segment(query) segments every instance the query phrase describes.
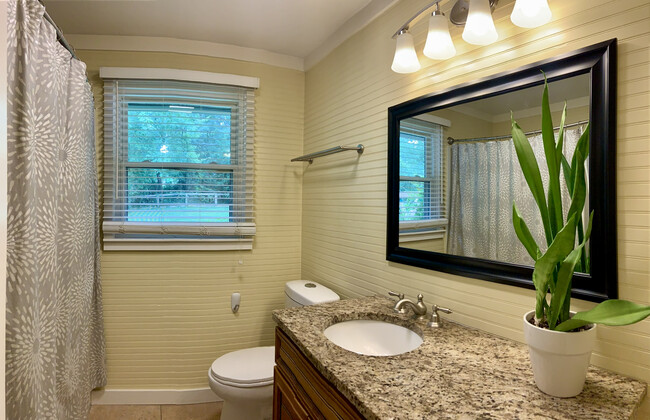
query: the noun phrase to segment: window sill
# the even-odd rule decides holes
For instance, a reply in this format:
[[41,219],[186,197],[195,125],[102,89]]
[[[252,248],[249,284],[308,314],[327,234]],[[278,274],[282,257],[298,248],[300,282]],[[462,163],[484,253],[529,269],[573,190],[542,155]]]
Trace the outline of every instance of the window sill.
[[446,230],[442,229],[433,231],[431,230],[412,232],[400,232],[399,237],[399,241],[400,243],[420,241],[440,239],[444,238]]
[[253,238],[175,238],[171,237],[159,238],[128,238],[110,237],[105,235],[103,243],[103,251],[175,251],[179,250],[196,251],[237,250],[252,250]]
[[229,224],[217,223],[210,224],[184,223],[165,224],[155,223],[117,222],[103,222],[103,251],[173,251],[178,250],[201,251],[226,250],[251,250],[253,246],[253,237],[256,231],[254,223]]
[[[448,224],[448,219],[444,218],[439,219],[428,219],[416,221],[399,221],[399,227],[400,231],[406,231],[419,229],[434,228],[443,228],[440,230],[444,231]],[[432,229],[427,230],[430,232]]]

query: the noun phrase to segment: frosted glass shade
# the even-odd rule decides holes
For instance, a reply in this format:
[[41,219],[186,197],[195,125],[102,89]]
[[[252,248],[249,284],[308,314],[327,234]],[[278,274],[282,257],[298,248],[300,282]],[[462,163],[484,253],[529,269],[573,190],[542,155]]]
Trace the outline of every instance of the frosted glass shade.
[[468,43],[476,45],[487,45],[496,41],[498,37],[492,17],[489,4],[489,0],[470,0],[468,16],[462,37]]
[[394,72],[401,73],[410,73],[418,71],[421,68],[415,51],[413,38],[411,34],[407,32],[403,32],[396,38],[396,49],[393,62],[391,68]]
[[537,27],[549,22],[552,18],[552,14],[547,0],[517,0],[511,15],[511,21],[517,26],[525,28],[532,28]]
[[429,20],[429,29],[423,53],[430,58],[438,60],[444,60],[453,57],[456,53],[449,31],[447,19],[444,15],[440,14],[441,15],[432,15]]

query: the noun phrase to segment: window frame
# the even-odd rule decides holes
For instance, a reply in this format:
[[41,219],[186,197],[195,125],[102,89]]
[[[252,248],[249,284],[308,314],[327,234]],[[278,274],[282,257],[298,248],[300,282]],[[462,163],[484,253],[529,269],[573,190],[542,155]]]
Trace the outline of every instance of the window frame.
[[[144,73],[141,69],[115,68],[100,68],[100,75],[107,83],[115,83],[113,97],[109,100],[105,95],[104,106],[105,115],[113,107],[107,124],[105,117],[104,138],[105,147],[104,166],[105,189],[104,200],[105,212],[103,226],[104,237],[103,250],[233,250],[252,249],[253,239],[256,230],[254,220],[253,175],[254,89],[259,87],[259,79],[241,76],[168,69],[153,69]],[[211,163],[129,161],[128,112],[132,101],[122,100],[119,94],[119,82],[127,80],[131,83],[159,81],[173,81],[223,85],[231,93],[233,88],[244,88],[238,96],[239,100],[225,99],[221,105],[218,100],[211,102],[210,107],[238,108],[236,122],[230,125],[231,135],[230,152],[236,159],[229,164]],[[150,222],[128,221],[128,172],[132,169],[149,169],[198,170],[207,170],[214,174],[232,173],[232,205],[229,210],[229,222],[192,221],[184,222]],[[164,104],[166,99],[150,101],[146,98],[141,103]],[[175,103],[192,105],[193,101],[174,98]],[[134,74],[148,77],[130,77]],[[236,86],[230,85],[232,81],[238,82]]]
[[[425,177],[402,176],[398,174],[400,187],[402,182],[420,182],[424,184],[425,196],[424,212],[428,218],[419,220],[398,220],[401,242],[417,241],[443,238],[446,231],[447,220],[446,216],[447,208],[447,201],[444,187],[446,160],[443,139],[444,128],[450,125],[449,121],[436,117],[422,118],[426,115],[410,121],[402,120],[399,128],[400,146],[402,133],[425,138]],[[432,217],[434,195],[439,200],[436,207],[440,217]],[[436,164],[435,159],[436,148],[440,153],[440,161]],[[436,183],[439,190],[438,194],[431,193],[435,188]],[[439,130],[439,139],[434,133],[433,129]],[[433,142],[440,142],[437,146]]]

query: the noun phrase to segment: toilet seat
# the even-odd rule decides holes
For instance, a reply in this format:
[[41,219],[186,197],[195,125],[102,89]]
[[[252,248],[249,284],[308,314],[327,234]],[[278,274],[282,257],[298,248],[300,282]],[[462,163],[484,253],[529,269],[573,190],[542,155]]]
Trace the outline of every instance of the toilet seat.
[[257,347],[240,350],[225,354],[214,361],[210,370],[210,376],[216,381],[222,384],[239,388],[249,388],[266,386],[273,384],[273,371],[275,364],[275,349],[273,345],[266,347]]

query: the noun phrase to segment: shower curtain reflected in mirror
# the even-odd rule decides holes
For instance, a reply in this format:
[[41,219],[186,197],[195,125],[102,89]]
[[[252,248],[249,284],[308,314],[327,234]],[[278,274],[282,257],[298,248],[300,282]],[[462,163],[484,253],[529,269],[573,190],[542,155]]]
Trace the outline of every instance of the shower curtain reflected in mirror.
[[70,53],[58,43],[54,27],[44,20],[44,7],[36,0],[11,0],[8,5],[8,199],[6,351],[6,410],[8,419],[86,419],[90,408],[90,391],[105,384],[105,361],[100,283],[97,189],[94,143],[93,100],[86,77],[84,63],[72,58]]
[[[454,143],[450,148],[450,195],[448,253],[456,255],[487,259],[532,266],[534,262],[516,236],[512,223],[512,209],[514,201],[537,243],[543,250],[547,247],[539,210],[521,171],[512,139],[485,141],[478,139]],[[548,185],[548,169],[546,165],[541,134],[528,137],[540,167],[545,190]],[[584,125],[565,130],[564,153],[570,162],[578,140],[584,129]],[[562,200],[565,218],[570,202],[570,195],[562,182]],[[588,202],[585,208],[589,208]]]

